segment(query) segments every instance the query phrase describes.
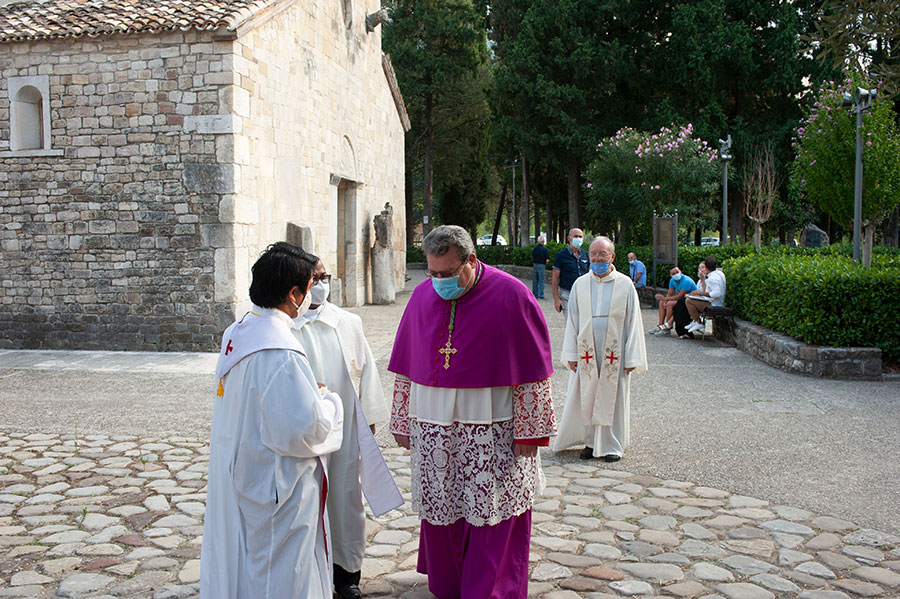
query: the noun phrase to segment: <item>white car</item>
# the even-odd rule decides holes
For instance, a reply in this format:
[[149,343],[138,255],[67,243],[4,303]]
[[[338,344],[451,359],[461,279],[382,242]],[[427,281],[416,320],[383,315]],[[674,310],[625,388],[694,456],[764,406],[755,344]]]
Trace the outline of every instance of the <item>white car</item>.
[[[478,245],[491,245],[492,239],[492,234],[488,234],[477,238],[476,243]],[[507,242],[503,236],[497,234],[497,245],[507,245]]]
[[715,237],[702,237],[700,245],[704,246],[719,247],[719,238]]

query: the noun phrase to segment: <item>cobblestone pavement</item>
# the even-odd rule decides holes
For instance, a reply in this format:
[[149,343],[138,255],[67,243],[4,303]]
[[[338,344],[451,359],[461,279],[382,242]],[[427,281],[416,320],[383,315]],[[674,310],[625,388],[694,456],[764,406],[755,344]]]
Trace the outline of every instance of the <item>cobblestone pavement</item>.
[[[545,599],[589,599],[626,596],[743,599],[841,599],[900,597],[900,538],[828,516],[694,484],[604,469],[595,463],[563,463],[550,454],[543,459],[548,488],[534,507],[529,596]],[[0,433],[0,597],[80,597],[177,599],[197,596],[208,449],[206,441],[185,436],[157,439],[128,436]],[[363,589],[367,597],[429,598],[424,576],[415,572],[418,518],[406,507],[368,522],[368,543],[363,570]],[[404,450],[386,449],[388,463],[409,499],[409,458]]]
[[[633,380],[632,443],[623,461],[610,467],[579,461],[576,452],[542,452],[549,487],[535,505],[530,596],[549,599],[651,596],[745,599],[780,597],[811,599],[900,598],[900,426],[900,388],[897,384],[813,380],[779,372],[713,340],[688,342],[648,336],[651,371]],[[0,352],[0,597],[78,597],[189,598],[197,595],[214,354],[148,354],[112,352]],[[416,574],[417,518],[407,507],[370,522],[364,578],[367,597],[429,598],[423,576]],[[352,310],[362,317],[387,392],[393,379],[385,371],[394,331],[409,294],[392,306],[368,306]],[[382,428],[378,437],[401,488],[409,492],[408,457]],[[562,335],[562,319],[543,301],[554,345]],[[555,407],[562,409],[565,372],[553,378]],[[654,313],[644,310],[646,328],[656,323]]]

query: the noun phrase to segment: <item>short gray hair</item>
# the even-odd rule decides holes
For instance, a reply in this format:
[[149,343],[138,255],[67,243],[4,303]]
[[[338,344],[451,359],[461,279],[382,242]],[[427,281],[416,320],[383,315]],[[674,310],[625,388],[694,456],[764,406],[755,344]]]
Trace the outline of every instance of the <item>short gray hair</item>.
[[469,256],[475,252],[474,245],[469,234],[464,228],[454,225],[442,225],[432,230],[423,240],[422,249],[425,254],[440,257],[444,255],[453,248],[456,248],[461,261],[467,260]]
[[592,241],[591,246],[595,243],[603,243],[608,245],[610,249],[610,254],[615,254],[615,245],[611,238],[607,236],[598,236]]
[[545,243],[546,239],[543,235],[541,235],[537,238],[536,242],[540,244]]

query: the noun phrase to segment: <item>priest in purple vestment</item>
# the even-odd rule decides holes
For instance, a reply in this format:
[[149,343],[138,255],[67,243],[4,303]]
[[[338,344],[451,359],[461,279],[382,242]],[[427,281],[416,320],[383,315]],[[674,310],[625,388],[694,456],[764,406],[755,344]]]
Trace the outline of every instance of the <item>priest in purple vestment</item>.
[[400,323],[388,369],[396,375],[390,428],[398,443],[411,451],[412,503],[421,520],[417,571],[428,575],[429,590],[440,599],[526,599],[527,591],[532,504],[544,487],[538,447],[547,446],[556,429],[550,386],[552,363],[549,335],[544,315],[527,286],[513,277],[478,261],[470,236],[462,227],[449,225],[436,228],[422,242],[431,278],[415,288]]

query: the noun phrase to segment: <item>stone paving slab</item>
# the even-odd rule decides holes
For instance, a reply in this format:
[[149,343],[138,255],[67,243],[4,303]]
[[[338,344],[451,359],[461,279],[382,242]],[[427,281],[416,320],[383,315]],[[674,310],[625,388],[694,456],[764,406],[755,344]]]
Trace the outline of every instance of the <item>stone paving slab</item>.
[[[543,457],[548,489],[534,506],[529,597],[544,599],[659,597],[726,599],[843,599],[900,597],[900,537],[858,526],[843,519],[694,484],[605,469],[601,463],[566,462],[549,453]],[[206,441],[184,437],[146,438],[124,435],[61,435],[0,432],[0,597],[138,598],[169,599],[197,597],[208,453]],[[422,575],[416,573],[418,519],[409,509],[409,456],[403,449],[391,448],[383,451],[408,502],[403,508],[369,520],[363,589],[367,597],[431,598]]]

